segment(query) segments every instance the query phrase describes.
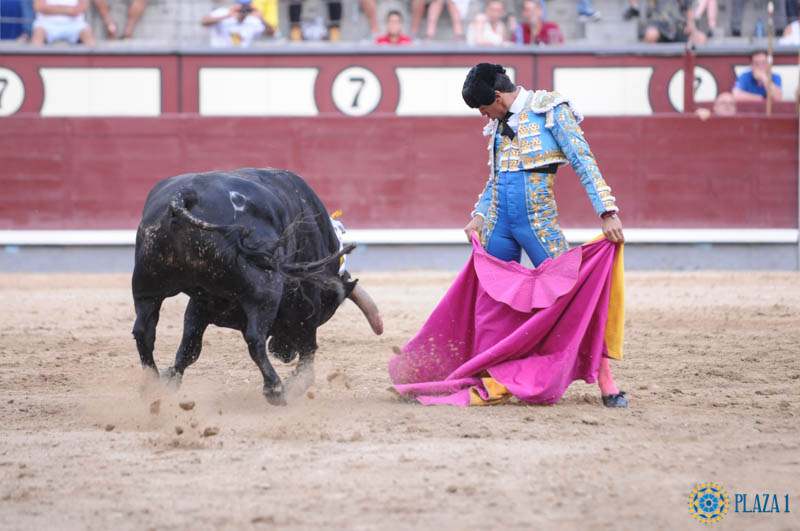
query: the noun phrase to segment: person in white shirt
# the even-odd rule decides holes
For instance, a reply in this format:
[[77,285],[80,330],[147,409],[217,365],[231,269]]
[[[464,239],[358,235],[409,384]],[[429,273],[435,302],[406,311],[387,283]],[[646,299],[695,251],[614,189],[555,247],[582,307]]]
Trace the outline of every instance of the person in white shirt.
[[88,46],[94,46],[96,42],[93,33],[86,20],[85,14],[88,9],[88,0],[34,0],[34,7],[36,17],[33,24],[33,30],[31,38],[31,44],[38,45],[62,40],[66,40],[73,44],[80,42]]
[[268,33],[269,29],[263,22],[263,15],[251,5],[251,0],[237,0],[236,4],[230,7],[223,7],[215,9],[211,14],[203,18],[201,22],[204,26],[211,26],[210,44],[213,47],[228,47],[233,46],[248,47],[257,36]]
[[503,20],[505,7],[501,0],[489,0],[486,5],[485,12],[477,14],[469,28],[467,36],[467,43],[471,45],[488,46],[497,46],[509,44],[509,39],[505,24]]

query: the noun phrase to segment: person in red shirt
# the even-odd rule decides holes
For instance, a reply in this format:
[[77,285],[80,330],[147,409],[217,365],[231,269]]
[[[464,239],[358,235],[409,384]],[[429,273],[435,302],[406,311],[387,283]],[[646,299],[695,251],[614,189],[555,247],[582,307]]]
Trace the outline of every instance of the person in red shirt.
[[377,38],[376,44],[388,44],[397,45],[412,44],[412,39],[403,33],[403,16],[398,10],[392,10],[387,15],[385,23],[387,33]]
[[557,24],[543,19],[543,12],[541,4],[535,0],[525,0],[522,5],[521,20],[516,29],[514,36],[514,40],[517,45],[528,44],[562,44],[564,40],[561,30]]

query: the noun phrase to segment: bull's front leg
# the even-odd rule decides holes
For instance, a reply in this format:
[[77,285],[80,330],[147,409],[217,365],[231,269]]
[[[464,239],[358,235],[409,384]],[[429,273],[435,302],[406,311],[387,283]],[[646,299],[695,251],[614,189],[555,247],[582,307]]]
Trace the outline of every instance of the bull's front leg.
[[136,316],[136,320],[133,329],[133,335],[136,341],[141,363],[144,369],[151,370],[157,375],[158,371],[153,357],[153,353],[156,335],[156,327],[159,320],[160,308],[164,298],[134,298]]
[[265,303],[247,304],[242,305],[247,317],[247,325],[243,333],[251,358],[261,371],[264,381],[263,393],[268,402],[274,405],[286,405],[286,400],[284,388],[279,377],[267,358],[266,343],[266,337],[277,313],[278,303],[281,297],[274,301],[269,301]]

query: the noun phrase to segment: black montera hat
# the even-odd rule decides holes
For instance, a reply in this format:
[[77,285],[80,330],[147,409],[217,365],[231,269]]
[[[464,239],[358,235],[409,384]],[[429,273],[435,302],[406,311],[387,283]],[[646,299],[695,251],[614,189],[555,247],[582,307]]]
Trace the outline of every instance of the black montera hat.
[[494,87],[497,74],[505,74],[505,70],[500,64],[480,63],[471,68],[466,77],[462,90],[462,96],[466,104],[472,108],[477,108],[483,105],[491,105],[495,100]]

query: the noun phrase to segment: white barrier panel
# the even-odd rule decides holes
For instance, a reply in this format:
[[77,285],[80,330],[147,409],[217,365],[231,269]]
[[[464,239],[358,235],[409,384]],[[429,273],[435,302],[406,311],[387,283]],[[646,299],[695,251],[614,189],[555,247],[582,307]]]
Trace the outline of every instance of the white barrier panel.
[[[639,229],[633,228],[624,230],[627,243],[664,244],[685,244],[704,243],[727,244],[794,244],[798,242],[798,229]],[[0,231],[0,246],[129,246],[135,244],[135,230],[129,230],[21,230],[17,231]],[[462,229],[351,229],[344,236],[344,241],[366,244],[399,245],[430,244],[468,244]],[[570,243],[581,244],[600,235],[600,229],[584,228],[580,229],[565,229],[564,233]]]
[[569,98],[579,111],[586,116],[595,115],[648,115],[653,113],[649,98],[649,83],[654,71],[654,67],[555,67],[553,71],[554,90]]
[[199,101],[199,114],[207,116],[315,116],[319,114],[314,95],[314,89],[318,72],[317,68],[206,67],[199,69],[198,79]]
[[[395,112],[399,116],[478,116],[478,110],[470,108],[465,104],[461,95],[463,84],[470,67],[397,67],[395,71],[399,85],[399,101]],[[507,66],[506,71],[511,81],[515,81],[515,69]]]
[[157,68],[71,68],[42,67],[40,73],[44,88],[44,98],[41,112],[42,116],[60,117],[77,116],[159,116],[161,112],[161,71]]

